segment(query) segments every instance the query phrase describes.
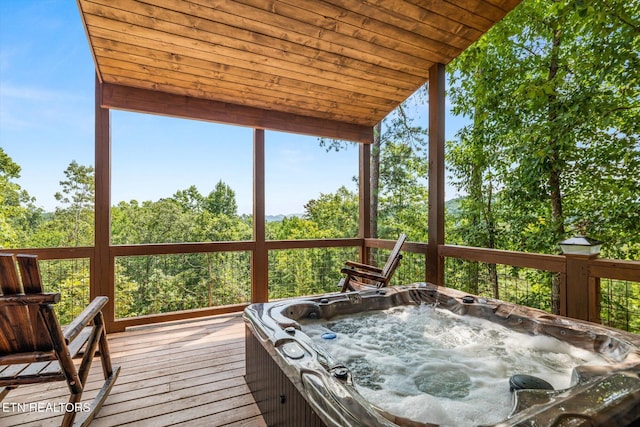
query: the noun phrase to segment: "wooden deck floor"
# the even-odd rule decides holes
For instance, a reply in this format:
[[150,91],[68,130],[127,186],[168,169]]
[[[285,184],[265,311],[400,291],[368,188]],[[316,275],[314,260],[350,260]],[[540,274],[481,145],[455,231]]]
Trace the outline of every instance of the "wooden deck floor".
[[[126,332],[108,335],[113,363],[123,366],[117,382],[91,427],[131,425],[140,426],[266,426],[257,406],[244,380],[245,365],[244,325],[240,315],[225,315],[185,322],[155,325],[131,329]],[[20,387],[11,391],[0,404],[0,426],[58,426],[62,417],[42,407],[51,402],[66,402],[68,395],[66,384],[62,382]],[[100,385],[101,367],[97,358],[91,370],[91,381],[85,394],[92,399]],[[41,410],[29,410],[29,403],[41,403]]]

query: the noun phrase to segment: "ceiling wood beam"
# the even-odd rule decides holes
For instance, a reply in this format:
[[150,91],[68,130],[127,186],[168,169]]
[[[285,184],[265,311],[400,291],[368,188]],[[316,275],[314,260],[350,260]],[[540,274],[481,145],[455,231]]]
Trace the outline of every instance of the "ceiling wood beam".
[[108,83],[102,83],[101,88],[101,107],[136,112],[199,120],[301,134],[351,141],[369,144],[373,141],[373,127],[269,110],[155,91]]
[[[521,1],[515,0],[208,0],[77,0],[100,81],[109,84],[183,96],[181,118],[186,109],[184,99],[211,100],[219,104],[205,103],[207,117],[192,118],[351,140],[370,141],[373,127],[429,80],[429,70],[436,64],[448,64]],[[237,113],[247,111],[248,117],[238,119]],[[345,128],[344,123],[354,124],[353,128]]]

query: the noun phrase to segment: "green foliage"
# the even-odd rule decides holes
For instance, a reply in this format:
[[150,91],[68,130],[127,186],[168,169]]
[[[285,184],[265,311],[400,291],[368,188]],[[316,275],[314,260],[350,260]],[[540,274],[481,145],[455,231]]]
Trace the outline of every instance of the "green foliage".
[[36,228],[42,219],[42,210],[35,207],[33,203],[35,200],[24,190],[16,183],[11,181],[20,177],[21,168],[6,153],[0,146],[0,248],[9,247],[16,247],[26,240],[28,235]]
[[64,172],[67,179],[60,182],[63,191],[55,194],[56,199],[63,206],[56,209],[54,220],[56,229],[62,232],[62,241],[59,242],[58,246],[93,246],[94,231],[94,205],[95,189],[93,167],[80,165],[73,160]]
[[235,198],[235,192],[227,185],[220,181],[216,185],[215,189],[204,199],[203,204],[204,209],[215,215],[220,215],[233,216],[237,215],[237,204]]
[[[586,234],[606,242],[602,255],[626,259],[638,259],[640,239],[640,181],[637,177],[640,166],[640,57],[637,52],[640,42],[640,2],[618,0],[591,3],[571,0],[529,0],[524,2],[449,66],[453,111],[468,118],[470,122],[448,146],[448,163],[460,189],[467,193],[448,239],[465,244],[542,253],[558,253],[558,242],[572,234]],[[557,293],[558,278],[552,280]]]
[[62,324],[67,324],[73,320],[89,303],[89,264],[88,260],[78,259],[70,260],[49,260],[40,262],[40,266],[44,288],[45,292],[57,292],[61,294],[61,301],[54,306],[59,319]]
[[[249,253],[224,253],[130,257],[118,262],[116,308],[118,315],[126,317],[249,302],[250,296]],[[236,214],[235,193],[225,184],[220,181],[206,198],[193,186],[175,193],[173,197],[160,200],[156,202],[146,201],[141,204],[137,201],[123,202],[112,208],[112,243],[119,244],[169,243],[250,240],[252,232],[250,223]]]
[[269,255],[269,298],[273,299],[297,296],[321,294],[338,291],[337,285],[342,277],[339,267],[343,265],[345,260],[352,259],[357,259],[357,248],[327,248],[323,249],[283,250],[271,251]]
[[381,160],[378,227],[378,233],[380,237],[394,240],[404,231],[412,240],[421,241],[427,241],[428,190],[424,178],[427,174],[427,162],[421,147],[415,147],[407,144],[388,142],[381,153]]
[[281,222],[268,224],[267,230],[269,239],[274,240],[282,240],[291,239],[289,240],[334,237],[330,235],[330,230],[327,234],[313,221],[303,218],[294,216],[290,217],[285,217]]
[[170,198],[160,200],[156,202],[146,201],[141,204],[134,200],[127,202],[122,202],[112,209],[112,243],[117,244],[169,243],[186,242],[192,241],[191,232],[196,230],[194,217],[175,200]]
[[[501,189],[499,201],[506,216],[499,221],[507,225],[497,243],[504,248],[549,253],[557,252],[557,242],[566,237],[566,233],[585,232],[620,247],[620,226],[637,237],[640,233],[640,183],[637,172],[640,160],[639,144],[640,102],[638,8],[638,2],[615,1],[592,4],[569,0],[555,1],[540,0],[524,2],[455,61],[449,69],[453,88],[450,95],[456,112],[473,120],[450,144],[449,158],[452,171],[471,199],[464,210],[464,215],[486,213],[487,201],[483,198],[488,188]],[[610,252],[624,257],[637,248],[637,241],[624,249]]]
[[636,332],[640,331],[640,282],[628,282],[608,279],[602,280],[601,287],[602,296],[601,319],[602,323],[617,328]]
[[[349,191],[346,187],[342,186],[334,194],[321,194],[319,198],[311,200],[305,205],[305,218],[309,220],[315,230],[308,238],[328,238],[351,237],[358,235],[358,210],[359,204],[357,194]],[[280,238],[287,238],[285,234]]]

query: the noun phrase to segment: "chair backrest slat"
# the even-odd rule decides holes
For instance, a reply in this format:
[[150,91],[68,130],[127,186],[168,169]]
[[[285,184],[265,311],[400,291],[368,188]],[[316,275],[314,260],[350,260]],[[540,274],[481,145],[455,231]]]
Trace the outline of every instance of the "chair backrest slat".
[[400,258],[400,252],[403,245],[407,237],[403,232],[399,237],[395,245],[390,254],[384,267],[383,266],[382,275],[385,277],[389,277],[389,276],[397,266]]
[[42,282],[38,261],[36,255],[17,254],[16,256],[19,265],[24,291],[26,294],[33,293],[40,293],[44,292]]
[[16,267],[14,258],[12,254],[1,253],[0,256],[0,286],[3,295],[14,295],[23,293],[23,291]]

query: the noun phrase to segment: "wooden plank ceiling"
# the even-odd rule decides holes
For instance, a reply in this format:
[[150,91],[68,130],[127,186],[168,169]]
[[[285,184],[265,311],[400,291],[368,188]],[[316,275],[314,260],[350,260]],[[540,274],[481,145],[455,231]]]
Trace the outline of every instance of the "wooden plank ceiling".
[[[192,99],[212,101],[239,114],[251,115],[260,112],[276,121],[293,122],[301,117],[320,123],[343,124],[370,129],[428,80],[430,67],[437,63],[447,64],[517,5],[521,0],[134,0],[77,0],[88,37],[100,82],[119,88],[130,88],[176,95]],[[247,124],[228,115],[219,120]]]

